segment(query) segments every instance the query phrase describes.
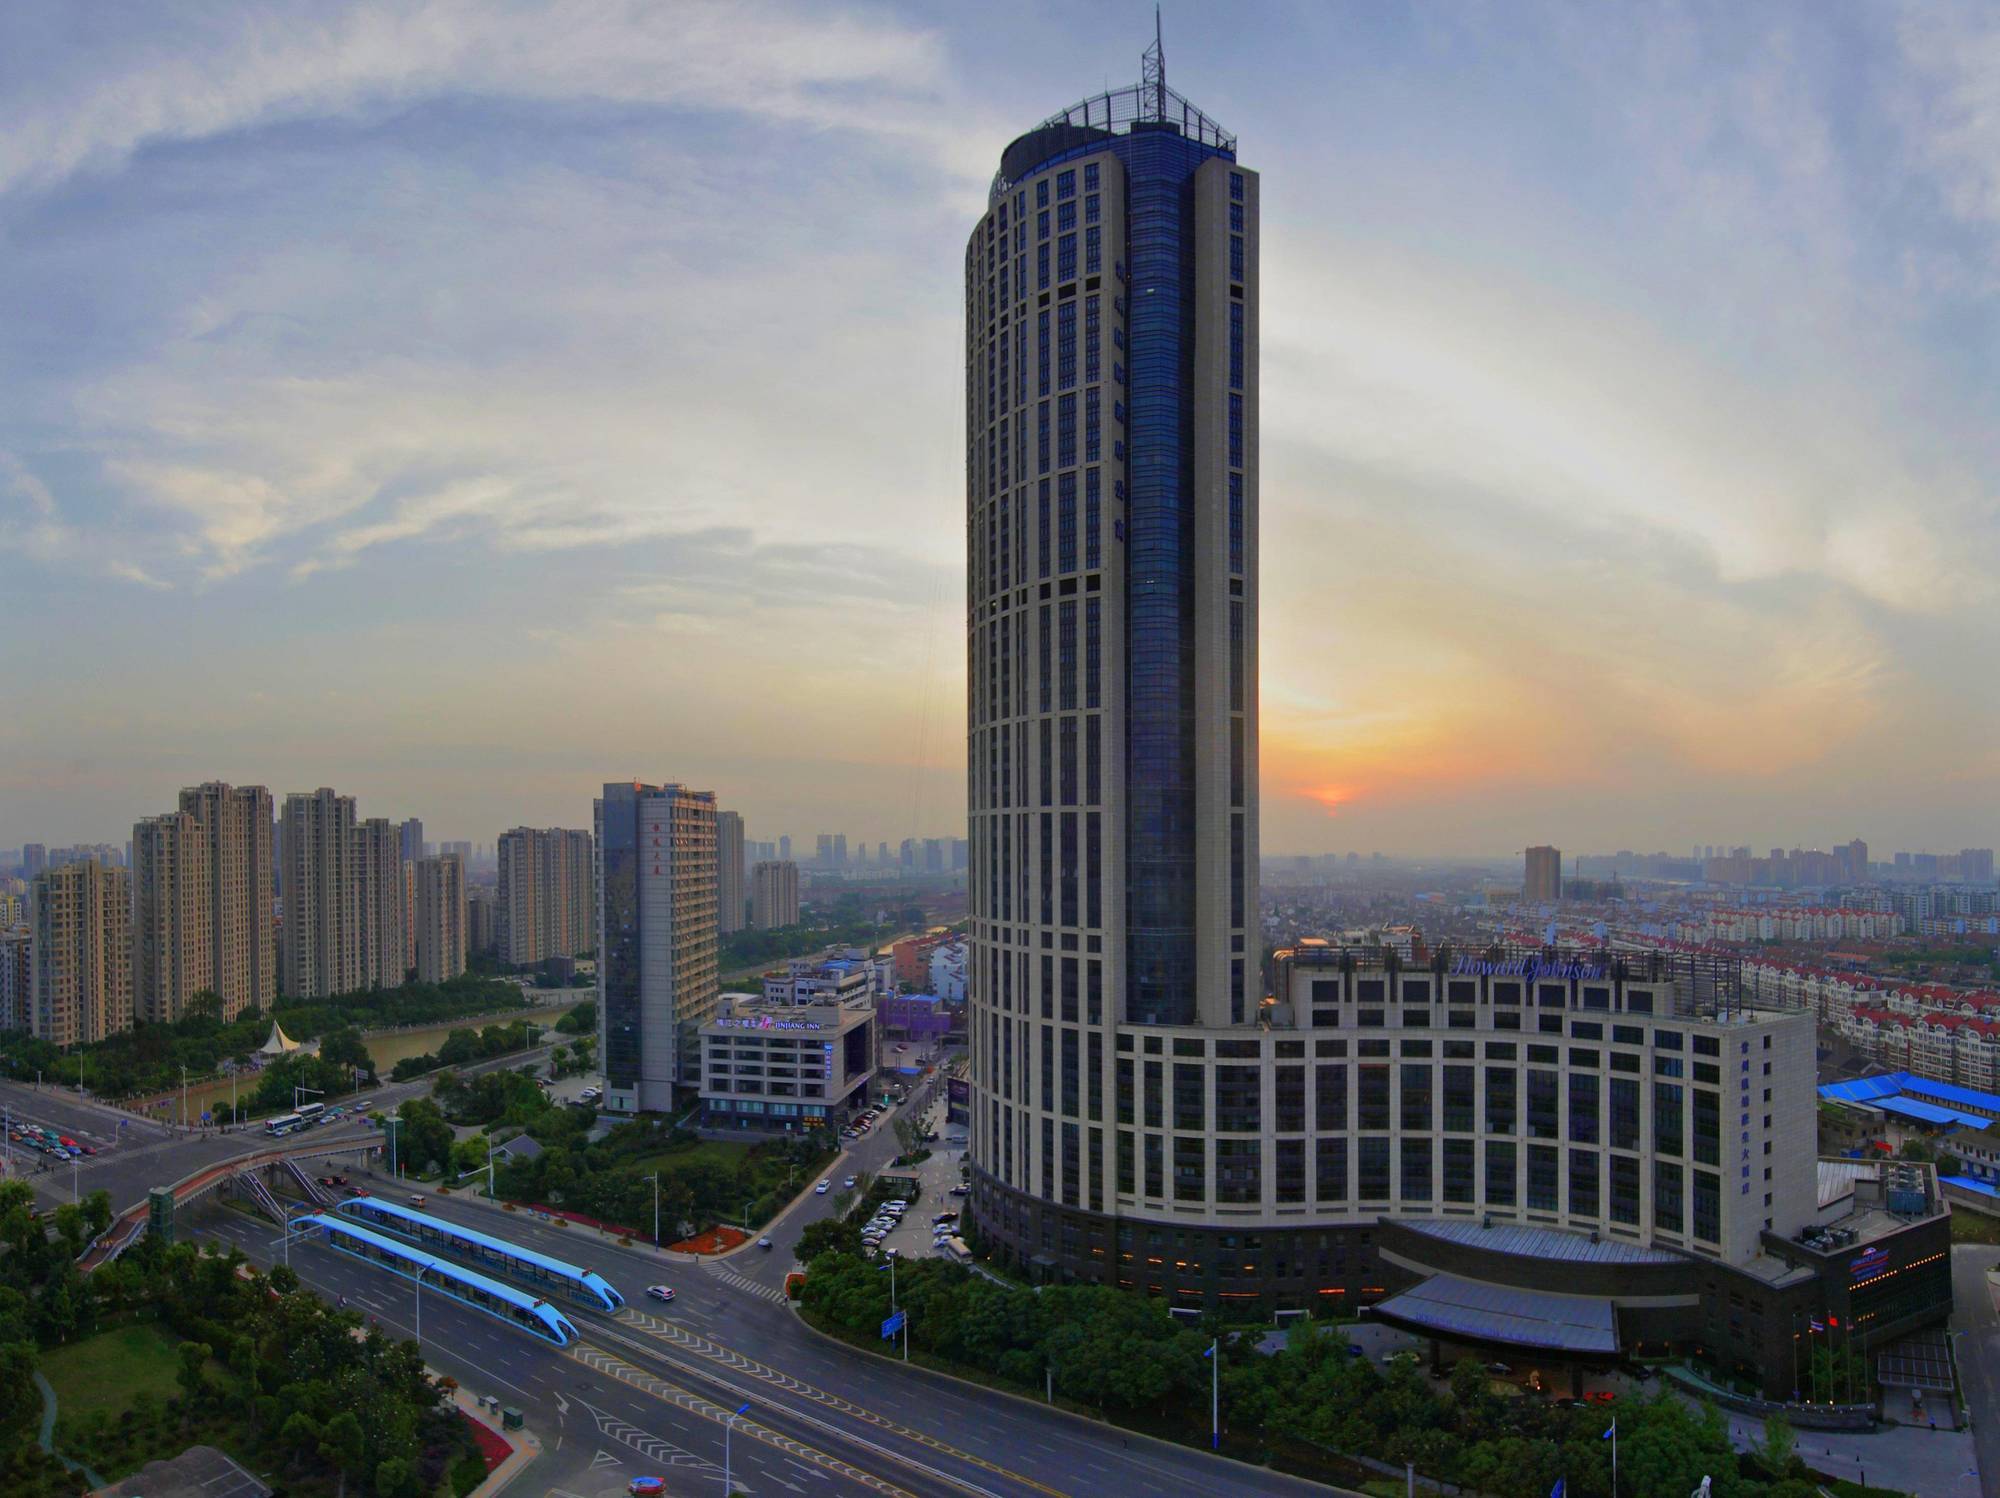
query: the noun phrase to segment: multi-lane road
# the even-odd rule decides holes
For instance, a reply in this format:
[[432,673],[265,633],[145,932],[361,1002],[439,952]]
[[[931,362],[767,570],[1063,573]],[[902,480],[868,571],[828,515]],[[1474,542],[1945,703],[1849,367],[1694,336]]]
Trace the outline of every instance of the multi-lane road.
[[[581,1332],[580,1343],[562,1351],[433,1294],[423,1304],[424,1350],[431,1363],[476,1392],[490,1392],[525,1409],[544,1453],[524,1480],[527,1492],[597,1498],[643,1473],[693,1479],[689,1492],[721,1478],[722,1428],[735,1409],[750,1407],[734,1424],[732,1471],[750,1492],[1032,1495],[1325,1494],[1323,1488],[1143,1438],[842,1347],[804,1329],[762,1270],[785,1265],[776,1252],[706,1264],[619,1247],[614,1240],[467,1199],[431,1197],[427,1211],[589,1266],[614,1284],[630,1304],[614,1318],[569,1310]],[[415,1291],[409,1283],[318,1244],[294,1244],[290,1266],[324,1295],[341,1296],[399,1335],[414,1335]],[[238,1211],[210,1209],[200,1227],[267,1265],[276,1251],[276,1229]],[[406,1189],[379,1176],[350,1171],[357,1184],[389,1195]],[[665,1306],[646,1297],[648,1284],[669,1284],[676,1298]]]
[[[704,1263],[541,1221],[472,1198],[433,1196],[428,1210],[596,1268],[630,1303],[616,1318],[572,1313],[584,1334],[579,1345],[560,1350],[435,1293],[423,1297],[422,1342],[428,1361],[469,1388],[523,1408],[543,1451],[516,1487],[536,1498],[615,1498],[635,1474],[665,1475],[671,1494],[720,1486],[725,1459],[737,1486],[751,1492],[1014,1495],[1123,1494],[1324,1494],[1327,1489],[1139,1437],[850,1349],[811,1333],[786,1304],[782,1284],[805,1224],[830,1212],[836,1195],[815,1196],[806,1178],[797,1199],[767,1230],[775,1246]],[[49,1205],[103,1187],[121,1210],[142,1200],[148,1188],[271,1146],[260,1130],[170,1132],[68,1094],[0,1082],[0,1106],[100,1148],[92,1159],[29,1176]],[[412,1284],[317,1243],[292,1243],[288,1261],[308,1284],[330,1298],[344,1297],[396,1336],[416,1335],[417,1308]],[[275,1227],[212,1198],[195,1212],[192,1230],[232,1243],[263,1266],[281,1254]],[[834,1177],[882,1170],[897,1149],[888,1117],[825,1170]],[[361,1101],[384,1109],[429,1087],[421,1081],[381,1087]],[[409,1189],[379,1174],[342,1166],[358,1185],[392,1195]],[[670,1306],[648,1300],[645,1287],[665,1283],[676,1291]],[[905,1109],[919,1117],[931,1091],[923,1081]],[[530,1052],[468,1069],[522,1065],[541,1056]],[[348,1131],[325,1129],[329,1144]]]

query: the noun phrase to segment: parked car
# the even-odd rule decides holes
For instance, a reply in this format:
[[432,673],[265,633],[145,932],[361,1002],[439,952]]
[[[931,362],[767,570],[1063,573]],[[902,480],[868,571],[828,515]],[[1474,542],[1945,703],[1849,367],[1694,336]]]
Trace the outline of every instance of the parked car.
[[964,1197],[969,1195],[969,1187],[962,1184],[951,1188],[949,1194],[956,1197]]
[[629,1498],[664,1498],[666,1491],[664,1479],[654,1476],[641,1476],[632,1478],[628,1486]]
[[649,1297],[664,1302],[671,1302],[675,1296],[675,1291],[670,1287],[663,1285],[652,1285],[647,1287],[646,1293]]

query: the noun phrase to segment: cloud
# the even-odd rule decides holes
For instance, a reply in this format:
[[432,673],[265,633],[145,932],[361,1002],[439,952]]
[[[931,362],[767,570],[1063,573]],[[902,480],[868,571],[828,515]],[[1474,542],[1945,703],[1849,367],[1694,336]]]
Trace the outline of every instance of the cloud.
[[878,17],[808,6],[579,0],[540,6],[485,4],[482,0],[434,0],[410,6],[289,4],[91,33],[87,45],[33,53],[46,70],[18,66],[9,131],[0,136],[0,191],[44,189],[79,171],[113,171],[151,144],[191,141],[298,120],[364,116],[448,91],[535,101],[588,100],[680,110],[741,111],[803,127],[889,133],[914,146],[945,140],[921,104],[940,78],[945,53],[934,35]]

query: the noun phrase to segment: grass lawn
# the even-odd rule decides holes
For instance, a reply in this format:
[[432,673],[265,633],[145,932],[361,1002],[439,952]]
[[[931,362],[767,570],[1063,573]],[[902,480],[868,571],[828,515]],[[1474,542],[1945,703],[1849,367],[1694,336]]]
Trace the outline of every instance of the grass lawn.
[[2000,1245],[2000,1217],[1970,1210],[1955,1204],[1951,1219],[1951,1242],[1991,1245]]
[[646,1173],[663,1168],[672,1169],[706,1165],[733,1172],[740,1167],[754,1146],[750,1143],[719,1140],[702,1140],[690,1146],[651,1153],[628,1162],[621,1162]]
[[100,1409],[113,1416],[130,1407],[135,1396],[149,1390],[163,1401],[179,1393],[176,1344],[153,1324],[139,1324],[111,1330],[40,1354],[39,1363],[57,1394],[59,1417],[72,1425]]

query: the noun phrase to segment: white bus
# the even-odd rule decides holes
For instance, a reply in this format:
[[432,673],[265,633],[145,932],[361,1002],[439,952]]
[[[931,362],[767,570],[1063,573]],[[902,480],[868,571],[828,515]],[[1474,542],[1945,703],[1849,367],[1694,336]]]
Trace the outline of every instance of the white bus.
[[310,1127],[319,1122],[325,1111],[324,1104],[316,1102],[302,1105],[298,1108],[296,1116],[301,1120],[302,1127]]
[[269,1119],[265,1126],[266,1135],[273,1137],[282,1137],[306,1126],[304,1119],[297,1113],[290,1113]]

